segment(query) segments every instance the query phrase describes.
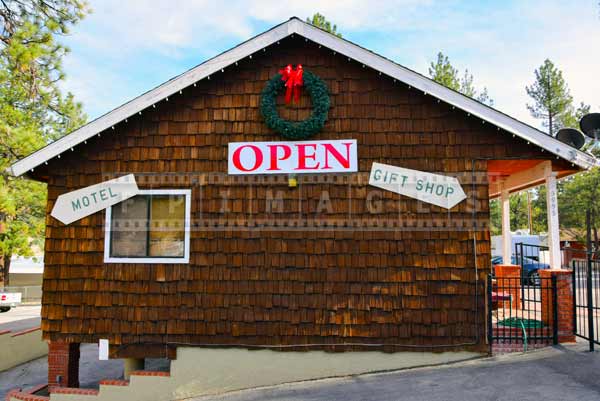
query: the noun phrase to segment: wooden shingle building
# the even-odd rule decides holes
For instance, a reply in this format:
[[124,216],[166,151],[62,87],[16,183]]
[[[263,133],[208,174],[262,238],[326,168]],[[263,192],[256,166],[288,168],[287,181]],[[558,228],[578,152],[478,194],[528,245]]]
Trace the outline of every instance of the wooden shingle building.
[[[485,333],[485,279],[490,270],[489,199],[520,190],[546,182],[550,201],[556,201],[555,180],[593,166],[593,157],[506,115],[348,41],[292,18],[147,92],[14,164],[11,171],[48,184],[42,315],[43,336],[50,344],[49,382],[76,387],[78,344],[108,341],[110,357],[137,360],[153,357],[184,358],[186,352],[197,352],[198,365],[218,365],[222,359],[255,371],[284,356],[292,367],[296,357],[317,370],[330,363],[323,376],[355,372],[353,365],[375,370],[400,367],[407,355],[420,355],[414,364],[488,352]],[[558,249],[558,215],[549,217],[551,250]],[[299,374],[291,379],[313,377]]]

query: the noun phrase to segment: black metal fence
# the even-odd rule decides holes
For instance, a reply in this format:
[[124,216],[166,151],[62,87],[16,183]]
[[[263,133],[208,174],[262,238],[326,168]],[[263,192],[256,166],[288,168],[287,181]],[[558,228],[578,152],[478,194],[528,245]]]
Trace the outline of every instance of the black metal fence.
[[572,271],[574,307],[574,320],[575,334],[580,337],[589,341],[590,350],[593,351],[595,343],[600,345],[600,261],[576,259],[571,262]]
[[487,286],[488,320],[488,340],[490,344],[513,344],[517,346],[522,346],[524,351],[531,347],[558,343],[558,327],[554,322],[558,321],[557,292],[556,277],[540,278],[538,285],[528,289],[526,298],[522,297],[523,284],[521,277],[498,278],[489,274]]
[[[515,320],[519,325],[523,319],[528,321],[533,313],[533,320],[538,320],[537,315],[540,310],[549,307],[544,303],[557,298],[544,296],[547,292],[545,287],[554,285],[549,282],[550,278],[541,278],[539,271],[550,268],[548,252],[549,248],[545,246],[521,243],[516,243],[511,262],[521,266],[521,278],[502,279],[502,284],[490,294],[488,289],[488,304],[494,306],[493,299],[500,300],[507,297],[507,291],[511,296],[511,305],[507,310],[506,301],[494,303],[501,306],[496,309],[490,308],[491,312],[489,318],[490,340],[504,340],[513,341],[515,334],[514,330],[507,331],[501,327],[503,317],[493,317],[508,315],[508,319]],[[566,247],[561,249],[562,268],[572,268],[573,308],[574,330],[576,335],[589,341],[591,351],[595,345],[600,345],[600,260],[595,260],[589,257],[585,249],[578,249]],[[534,338],[539,337],[542,341],[548,339],[548,334],[543,327],[539,329],[543,331],[541,337],[533,330]],[[557,305],[552,305],[553,313],[557,313]],[[520,300],[514,293],[518,289]],[[556,291],[555,284],[550,291]]]

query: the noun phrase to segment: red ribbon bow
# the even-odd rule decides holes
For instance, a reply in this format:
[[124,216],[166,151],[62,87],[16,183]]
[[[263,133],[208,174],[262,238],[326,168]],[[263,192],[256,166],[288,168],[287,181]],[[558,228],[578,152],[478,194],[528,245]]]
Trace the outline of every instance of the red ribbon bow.
[[284,68],[279,71],[282,76],[282,80],[285,81],[286,90],[285,97],[285,102],[287,105],[291,101],[293,96],[294,103],[298,103],[300,96],[300,87],[303,86],[303,78],[302,80],[303,70],[302,65],[298,64],[296,68],[297,69],[293,69],[291,63]]

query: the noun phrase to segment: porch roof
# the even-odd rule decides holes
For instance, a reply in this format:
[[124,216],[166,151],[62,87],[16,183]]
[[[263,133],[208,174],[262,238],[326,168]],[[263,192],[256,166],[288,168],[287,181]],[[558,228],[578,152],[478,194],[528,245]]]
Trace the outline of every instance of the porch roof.
[[488,161],[488,170],[489,192],[490,199],[496,198],[500,196],[503,189],[508,190],[509,193],[513,193],[544,184],[546,178],[550,171],[554,174],[557,179],[563,178],[581,171],[579,167],[574,165],[555,160],[531,159],[511,159],[509,160],[492,160]]

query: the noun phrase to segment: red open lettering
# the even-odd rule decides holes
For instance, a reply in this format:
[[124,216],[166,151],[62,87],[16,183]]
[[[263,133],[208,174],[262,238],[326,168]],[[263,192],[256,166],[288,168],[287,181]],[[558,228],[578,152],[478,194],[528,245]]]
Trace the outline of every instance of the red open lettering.
[[[288,159],[291,155],[291,149],[289,145],[283,144],[277,144],[273,145],[268,145],[270,152],[270,166],[267,170],[282,170],[278,166],[278,162],[284,160]],[[283,153],[282,157],[278,157],[278,148],[283,149]]]
[[346,149],[346,157],[343,156],[332,144],[328,143],[324,143],[323,145],[325,149],[325,161],[323,169],[329,169],[333,168],[329,164],[329,154],[331,154],[340,164],[343,168],[350,168],[350,148],[353,143],[347,143],[343,143]]
[[[307,158],[308,159],[316,160],[316,150],[317,144],[297,144],[298,152],[298,167],[294,170],[313,169],[318,169],[319,167],[318,161],[315,165],[309,166],[306,165]],[[308,147],[312,148],[313,152],[312,154],[306,154],[306,148]]]
[[[236,168],[242,171],[248,172],[256,170],[260,166],[262,165],[263,159],[263,155],[261,150],[259,147],[252,145],[248,144],[238,147],[234,152],[232,158],[233,163]],[[243,166],[240,159],[241,152],[245,147],[252,149],[254,153],[254,166],[248,169]]]

